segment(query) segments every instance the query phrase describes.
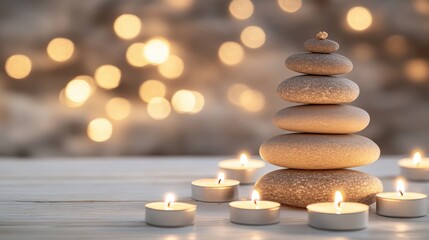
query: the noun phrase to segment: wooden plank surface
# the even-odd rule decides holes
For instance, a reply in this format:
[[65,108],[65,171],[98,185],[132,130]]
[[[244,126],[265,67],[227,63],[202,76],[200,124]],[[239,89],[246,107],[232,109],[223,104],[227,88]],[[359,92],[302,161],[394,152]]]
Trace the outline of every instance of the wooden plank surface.
[[[165,192],[174,192],[178,199],[185,202],[194,202],[190,197],[190,182],[195,179],[215,176],[217,169],[217,162],[224,157],[169,157],[167,158],[107,158],[77,159],[0,159],[0,239],[162,239],[166,240],[187,239],[311,239],[352,239],[357,238],[390,239],[402,237],[409,239],[426,239],[429,234],[429,218],[401,219],[381,217],[375,214],[375,205],[370,208],[370,227],[366,230],[347,232],[333,232],[317,230],[307,226],[307,215],[305,210],[286,207],[282,207],[280,224],[269,226],[243,226],[230,223],[228,204],[204,203],[196,203],[198,207],[195,226],[180,228],[159,228],[146,225],[144,221],[144,203],[161,200]],[[397,163],[398,157],[385,157],[369,166],[360,167],[355,169],[380,177],[386,190],[394,190],[393,181],[398,172]],[[420,183],[408,182],[408,189],[429,194],[429,183]],[[240,198],[248,198],[252,190],[252,186],[240,186]],[[266,166],[265,173],[274,170],[275,166]]]

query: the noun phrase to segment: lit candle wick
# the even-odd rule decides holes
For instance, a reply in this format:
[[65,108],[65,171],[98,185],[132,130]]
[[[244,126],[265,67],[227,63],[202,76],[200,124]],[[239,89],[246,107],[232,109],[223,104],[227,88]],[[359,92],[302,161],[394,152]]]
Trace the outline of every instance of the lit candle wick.
[[218,179],[218,184],[220,184],[222,180],[223,179]]
[[402,198],[403,196],[404,195],[402,191],[400,190],[399,192],[401,196]]
[[253,203],[254,203],[257,208],[258,206],[257,202],[260,198],[259,192],[256,190],[255,189],[252,193],[252,197]]
[[217,183],[218,185],[222,183],[225,177],[224,173],[219,173],[217,180]]
[[174,201],[175,200],[174,195],[170,194],[168,194],[165,201],[165,207],[166,209],[170,209],[173,205]]
[[244,153],[243,152],[240,156],[240,163],[242,167],[246,166],[248,163],[248,158],[246,154]]

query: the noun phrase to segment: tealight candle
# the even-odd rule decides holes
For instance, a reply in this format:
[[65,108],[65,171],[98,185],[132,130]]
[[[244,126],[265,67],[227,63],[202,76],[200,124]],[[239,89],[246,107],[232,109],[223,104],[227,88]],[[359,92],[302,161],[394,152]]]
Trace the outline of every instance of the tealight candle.
[[376,195],[376,210],[377,214],[384,216],[391,217],[408,217],[408,218],[425,216],[427,213],[427,195],[419,193],[409,192],[405,192],[405,188],[404,184],[402,180],[397,180],[397,192],[388,192],[380,193]]
[[280,204],[276,202],[268,201],[261,201],[259,193],[255,189],[252,194],[252,201],[235,201],[230,203],[230,221],[234,223],[240,224],[251,225],[265,225],[278,223],[280,220]]
[[311,204],[307,206],[308,213],[308,217],[309,225],[316,228],[320,229],[329,230],[355,230],[367,228],[368,224],[368,213],[369,207],[364,204],[352,202],[343,202],[343,198],[341,192],[337,191],[335,194],[335,202],[326,202]]
[[196,211],[196,205],[186,203],[176,202],[174,201],[174,197],[172,194],[168,194],[166,198],[165,202],[157,202],[149,203],[145,205],[145,220],[147,224],[155,226],[164,227],[180,227],[194,224],[194,220]]
[[401,170],[401,175],[408,179],[412,180],[423,181],[429,181],[429,158],[423,158],[423,160],[420,152],[416,152],[413,156],[413,158],[408,158],[402,159],[399,161],[399,165]]
[[192,182],[192,197],[194,200],[206,202],[227,202],[232,201],[237,199],[239,195],[239,189],[238,187],[240,182],[236,180],[229,179],[225,179],[225,175],[222,173],[220,173],[217,179],[202,179],[196,180]]
[[255,183],[258,179],[260,175],[260,170],[265,166],[265,162],[260,160],[252,159],[248,159],[247,155],[243,153],[240,155],[240,159],[230,159],[219,162],[218,166],[222,172],[224,172],[229,178],[237,180],[242,184],[251,184]]

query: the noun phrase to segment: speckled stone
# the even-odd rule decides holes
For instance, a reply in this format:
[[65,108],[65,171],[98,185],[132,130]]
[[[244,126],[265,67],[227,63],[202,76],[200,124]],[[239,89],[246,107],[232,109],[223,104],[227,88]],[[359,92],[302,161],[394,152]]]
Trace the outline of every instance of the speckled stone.
[[281,129],[290,131],[310,133],[344,134],[355,133],[361,131],[369,124],[370,118],[368,113],[362,109],[356,107],[344,105],[315,105],[303,105],[285,108],[276,113],[273,119],[274,124]]
[[286,80],[279,84],[277,91],[278,95],[283,99],[290,102],[314,104],[337,104],[353,102],[359,95],[359,88],[357,84],[350,80],[345,78],[329,76],[300,75],[286,79]]
[[286,66],[291,70],[297,72],[306,74],[319,75],[334,75],[348,73],[353,69],[353,65],[351,61],[347,58],[341,55],[333,53],[329,54],[307,53],[300,53],[288,57],[285,62]]
[[313,38],[315,39],[310,39],[304,42],[304,48],[308,51],[316,53],[331,53],[336,52],[339,48],[339,44],[336,42],[332,40],[326,39],[321,39]]
[[362,203],[370,205],[375,202],[375,195],[383,191],[383,186],[380,180],[377,178],[362,172],[344,169],[338,170],[320,170],[316,171],[306,170],[283,169],[271,172],[263,176],[256,182],[255,187],[261,195],[261,199],[273,201],[290,206],[304,208],[308,205],[319,202],[333,202],[335,192],[340,190],[343,195],[345,201]]
[[261,157],[268,162],[278,166],[297,169],[311,169],[315,170],[324,169],[330,169],[349,168],[369,164],[377,160],[380,154],[380,149],[373,141],[365,137],[357,135],[335,135],[295,133],[296,134],[287,134],[275,136],[262,144],[259,150]]

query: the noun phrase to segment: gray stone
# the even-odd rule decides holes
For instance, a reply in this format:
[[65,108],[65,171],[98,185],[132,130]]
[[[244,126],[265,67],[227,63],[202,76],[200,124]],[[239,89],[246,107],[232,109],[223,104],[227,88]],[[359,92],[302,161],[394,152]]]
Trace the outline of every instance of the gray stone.
[[332,40],[326,39],[319,39],[313,38],[315,39],[310,39],[304,42],[304,48],[308,51],[316,53],[331,53],[336,52],[339,48],[339,44],[336,42]]
[[288,57],[285,62],[286,66],[291,70],[297,72],[306,74],[319,75],[334,75],[348,73],[353,69],[353,65],[351,61],[347,58],[341,55],[333,53],[329,54],[307,53],[300,53]]

